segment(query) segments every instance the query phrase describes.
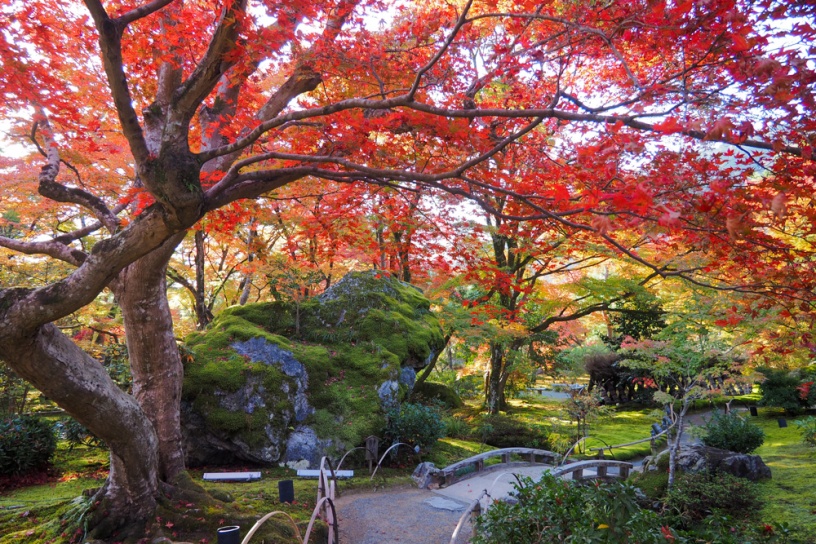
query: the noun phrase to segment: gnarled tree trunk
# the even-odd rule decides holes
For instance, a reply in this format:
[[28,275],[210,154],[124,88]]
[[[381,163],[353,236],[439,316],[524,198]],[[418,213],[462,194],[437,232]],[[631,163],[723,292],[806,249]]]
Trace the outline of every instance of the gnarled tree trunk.
[[159,450],[159,477],[165,481],[171,481],[185,469],[179,410],[183,377],[183,369],[173,331],[173,322],[166,291],[166,271],[169,260],[178,244],[184,237],[184,232],[176,235],[159,248],[128,266],[120,273],[115,289],[124,318],[129,358],[133,380],[133,394],[152,424],[158,436]]
[[24,333],[0,344],[4,358],[15,361],[14,370],[54,401],[79,422],[104,441],[110,449],[111,471],[105,486],[97,496],[102,501],[110,519],[115,519],[119,525],[144,522],[153,514],[159,490],[158,457],[158,439],[152,425],[135,399],[121,390],[111,379],[102,365],[83,351],[54,325],[49,323],[28,334]]

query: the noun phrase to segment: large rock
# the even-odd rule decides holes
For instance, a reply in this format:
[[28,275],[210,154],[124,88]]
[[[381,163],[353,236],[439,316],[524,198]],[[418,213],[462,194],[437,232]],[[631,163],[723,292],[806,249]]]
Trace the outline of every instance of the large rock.
[[352,273],[316,298],[295,305],[276,302],[230,308],[219,315],[205,332],[192,334],[186,341],[191,356],[186,358],[182,413],[188,462],[191,466],[247,462],[264,465],[315,466],[323,454],[338,457],[346,450],[363,442],[366,436],[380,433],[384,424],[384,411],[398,403],[412,388],[417,370],[423,368],[443,346],[442,330],[430,309],[430,303],[418,289],[380,273]]
[[[684,472],[700,472],[704,471],[717,472],[723,472],[754,481],[771,478],[771,469],[762,461],[761,456],[738,453],[697,444],[681,445],[677,458],[677,468]],[[665,462],[669,451],[664,451],[653,461],[654,465]]]

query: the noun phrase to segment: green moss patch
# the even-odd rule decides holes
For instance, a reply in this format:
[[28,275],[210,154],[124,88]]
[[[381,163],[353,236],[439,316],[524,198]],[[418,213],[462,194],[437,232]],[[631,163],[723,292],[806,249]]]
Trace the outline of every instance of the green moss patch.
[[[378,434],[383,427],[384,419],[378,388],[386,381],[398,381],[404,367],[421,368],[444,343],[441,327],[430,310],[430,303],[420,291],[389,276],[375,273],[354,273],[347,276],[325,293],[298,305],[278,302],[254,304],[227,309],[214,320],[206,331],[190,335],[185,345],[191,356],[185,365],[184,399],[205,420],[207,427],[219,435],[252,444],[269,439],[269,425],[274,435],[286,437],[297,425],[309,425],[321,439],[327,439],[341,447],[358,446],[369,434]],[[279,364],[268,364],[240,354],[236,344],[258,339],[277,348],[304,367],[308,375],[307,400],[312,412],[304,419],[297,415],[290,396],[302,384]],[[247,385],[259,399],[250,411],[237,409],[231,395]]]

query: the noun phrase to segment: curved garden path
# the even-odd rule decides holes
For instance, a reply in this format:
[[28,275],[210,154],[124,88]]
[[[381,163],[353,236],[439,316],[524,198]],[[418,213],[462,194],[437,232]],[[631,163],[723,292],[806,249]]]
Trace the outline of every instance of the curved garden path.
[[[460,518],[472,500],[479,498],[484,488],[491,487],[493,497],[500,496],[512,487],[512,478],[503,477],[496,480],[497,472],[483,474],[483,478],[474,478],[461,481],[454,486],[463,488],[456,494],[443,495],[439,492],[413,488],[384,489],[376,492],[348,492],[339,496],[335,501],[339,522],[340,540],[341,544],[448,544]],[[711,416],[712,409],[688,415],[685,421],[687,425],[700,425]],[[468,519],[461,530],[455,544],[467,544],[472,534],[472,526]],[[515,467],[506,472],[521,472],[535,479],[536,475],[526,470],[541,471],[551,467],[541,465],[524,469]],[[683,439],[684,444],[699,441],[686,430]],[[641,462],[635,461],[637,467]]]
[[[463,502],[441,496],[431,491],[413,488],[403,488],[373,492],[345,494],[337,498],[335,503],[339,520],[340,540],[341,544],[448,544],[458,522],[468,505]],[[466,521],[455,544],[466,544],[472,534],[472,526]]]

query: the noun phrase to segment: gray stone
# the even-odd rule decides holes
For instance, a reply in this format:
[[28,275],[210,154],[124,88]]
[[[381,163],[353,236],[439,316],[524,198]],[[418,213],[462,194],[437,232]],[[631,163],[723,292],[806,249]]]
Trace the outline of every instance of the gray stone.
[[381,405],[384,410],[388,410],[399,405],[399,385],[397,381],[393,380],[387,380],[380,385],[378,389],[378,394],[380,399]]
[[[261,337],[256,337],[243,342],[237,342],[230,345],[236,352],[249,358],[253,361],[276,366],[280,368],[284,374],[295,379],[296,387],[293,397],[295,420],[300,423],[315,411],[309,404],[307,395],[308,385],[308,374],[306,369],[289,351],[285,350]],[[284,384],[284,391],[288,393],[288,384]]]
[[[704,471],[721,472],[755,481],[772,478],[771,469],[763,462],[760,456],[739,453],[706,446],[699,444],[681,445],[677,458],[677,469],[684,472],[700,472]],[[649,465],[657,465],[664,456],[668,456],[669,452],[664,450]]]
[[419,488],[422,489],[428,488],[432,486],[438,485],[439,475],[441,471],[431,462],[421,462],[416,468],[412,474],[412,478]]
[[416,381],[417,372],[413,368],[409,367],[402,367],[399,378],[399,383],[407,386],[409,390],[413,390],[414,385]]
[[456,501],[451,500],[440,497],[435,497],[424,501],[424,502],[434,508],[443,510],[452,511],[459,511],[464,509],[464,505]]
[[301,466],[308,461],[308,468],[319,468],[321,457],[336,443],[329,439],[320,439],[312,428],[305,426],[300,426],[290,434],[286,444],[284,456],[282,460],[287,465],[297,464]]

